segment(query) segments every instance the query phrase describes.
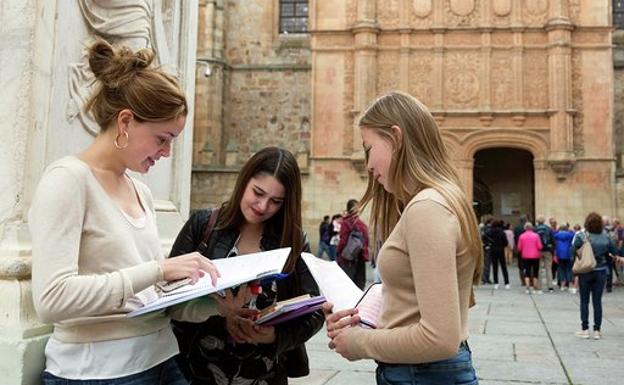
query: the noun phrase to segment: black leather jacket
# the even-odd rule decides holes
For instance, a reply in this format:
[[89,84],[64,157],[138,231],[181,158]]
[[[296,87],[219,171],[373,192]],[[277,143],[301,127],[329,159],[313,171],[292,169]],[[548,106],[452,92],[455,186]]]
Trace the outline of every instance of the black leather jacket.
[[[271,345],[261,344],[256,346],[264,355],[278,359],[274,379],[268,383],[286,383],[286,377],[299,377],[309,374],[308,358],[304,343],[321,329],[324,319],[322,310],[310,314],[276,326],[276,341]],[[178,339],[181,353],[178,360],[185,375],[190,376],[189,365],[202,365],[201,358],[192,345],[199,344],[203,330],[209,333],[218,330],[225,331],[225,318],[220,316],[212,316],[205,322],[198,324],[174,321],[174,331]],[[198,246],[202,242],[212,210],[202,210],[193,213],[178,235],[170,253],[170,257],[184,254],[198,250]],[[287,299],[303,294],[319,295],[319,290],[304,261],[298,258],[293,272],[285,279],[277,281],[277,300]],[[202,254],[211,259],[225,258],[232,249],[239,235],[239,230],[213,230],[206,247]],[[280,247],[279,239],[264,233],[261,240],[262,250],[272,250]],[[310,252],[310,245],[304,233],[304,252]]]

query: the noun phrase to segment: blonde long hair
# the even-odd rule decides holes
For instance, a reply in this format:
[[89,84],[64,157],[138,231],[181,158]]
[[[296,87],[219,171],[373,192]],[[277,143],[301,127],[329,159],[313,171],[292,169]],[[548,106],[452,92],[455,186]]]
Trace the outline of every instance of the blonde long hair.
[[[389,180],[393,193],[389,193],[369,174],[367,191],[361,201],[361,207],[371,203],[371,222],[374,236],[386,239],[397,222],[405,206],[417,193],[426,188],[433,188],[444,197],[458,220],[462,237],[465,241],[469,254],[475,258],[476,262],[473,278],[475,284],[479,282],[483,260],[483,252],[481,239],[475,214],[461,186],[460,180],[447,152],[438,127],[433,117],[425,106],[412,96],[399,92],[391,92],[380,97],[367,107],[361,116],[358,123],[359,127],[372,129],[383,138],[391,143],[395,151],[390,165]],[[393,132],[392,126],[398,126],[403,131],[400,140]]]

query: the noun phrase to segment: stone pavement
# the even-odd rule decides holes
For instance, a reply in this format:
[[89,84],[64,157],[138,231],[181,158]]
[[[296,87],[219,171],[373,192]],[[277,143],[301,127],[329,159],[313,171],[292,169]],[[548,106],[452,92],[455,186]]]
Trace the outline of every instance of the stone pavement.
[[[513,288],[494,290],[492,284],[476,288],[477,305],[470,312],[470,333],[469,343],[473,352],[473,360],[481,385],[517,385],[540,384],[567,385],[576,384],[595,385],[624,384],[624,287],[616,287],[612,293],[603,294],[603,340],[582,340],[575,337],[574,332],[580,328],[578,294],[557,291],[551,294],[527,295],[519,284],[517,267],[509,269]],[[310,359],[311,373],[308,377],[291,380],[292,385],[374,385],[375,362],[368,360],[349,362],[328,349],[324,328],[307,343]],[[590,303],[590,329],[593,317]]]

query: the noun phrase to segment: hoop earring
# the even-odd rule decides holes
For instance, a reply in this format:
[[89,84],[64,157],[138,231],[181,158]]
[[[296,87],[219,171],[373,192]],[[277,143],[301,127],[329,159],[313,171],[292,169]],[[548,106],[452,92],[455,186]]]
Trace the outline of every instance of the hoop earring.
[[119,140],[119,133],[117,136],[114,140],[113,145],[114,143],[115,148],[121,150],[125,149],[128,145],[129,138],[129,134],[125,131],[122,131],[123,135],[126,139],[125,145],[124,146],[120,146],[119,143],[118,138]]

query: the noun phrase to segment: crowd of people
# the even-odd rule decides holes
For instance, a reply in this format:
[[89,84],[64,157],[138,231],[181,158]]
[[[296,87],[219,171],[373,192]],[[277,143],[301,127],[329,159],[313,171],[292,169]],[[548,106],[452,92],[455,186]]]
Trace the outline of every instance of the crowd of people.
[[[535,225],[522,215],[517,226],[512,230],[510,224],[499,220],[490,219],[480,225],[485,257],[482,279],[482,284],[492,284],[491,275],[492,269],[494,289],[498,289],[498,268],[501,267],[506,289],[510,289],[507,267],[515,255],[519,268],[520,282],[525,288],[526,294],[538,294],[568,291],[573,294],[580,293],[580,307],[581,329],[575,334],[581,338],[590,338],[588,320],[590,297],[594,312],[593,338],[598,339],[602,338],[601,330],[602,316],[602,292],[612,293],[613,284],[624,284],[624,273],[621,256],[624,255],[624,227],[617,218],[611,219],[593,212],[588,214],[582,227],[576,223],[571,229],[568,223],[559,225],[555,217],[548,218],[548,225],[543,215],[537,216]],[[581,248],[585,242],[589,242],[595,259],[595,266],[589,271],[573,275],[573,266]]]

